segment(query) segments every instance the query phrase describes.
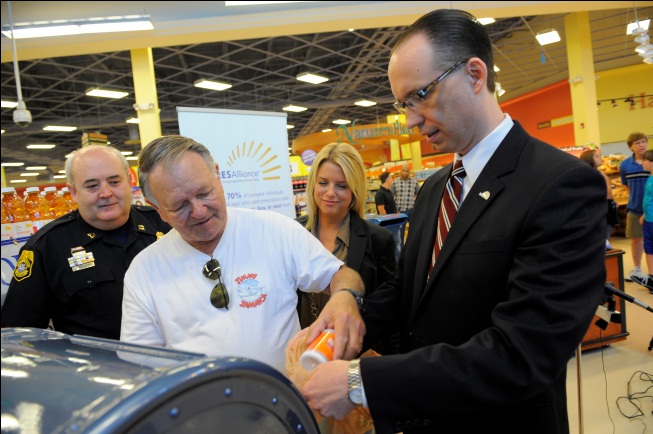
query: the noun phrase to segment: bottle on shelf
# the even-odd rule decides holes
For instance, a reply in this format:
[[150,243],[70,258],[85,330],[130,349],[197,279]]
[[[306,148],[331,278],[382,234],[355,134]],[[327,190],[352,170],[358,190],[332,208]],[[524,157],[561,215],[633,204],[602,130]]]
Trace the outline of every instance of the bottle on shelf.
[[68,188],[69,187],[62,187],[60,191],[61,195],[65,202],[67,211],[65,212],[70,212],[76,210],[78,206],[76,202],[72,199],[72,196]]
[[4,241],[12,239],[12,228],[11,223],[8,216],[6,207],[4,202],[0,202],[1,204],[1,241]]
[[39,187],[29,187],[26,189],[25,204],[26,210],[32,223],[33,232],[36,233],[39,229],[52,220],[48,202],[41,194]]
[[31,236],[33,232],[31,221],[26,210],[24,201],[16,192],[15,187],[6,187],[1,189],[2,195],[2,202],[5,206],[8,223],[11,227],[12,235],[13,240]]
[[49,208],[52,220],[58,218],[66,214],[66,207],[62,198],[58,193],[56,187],[52,186],[44,188],[45,195],[44,195],[49,204]]

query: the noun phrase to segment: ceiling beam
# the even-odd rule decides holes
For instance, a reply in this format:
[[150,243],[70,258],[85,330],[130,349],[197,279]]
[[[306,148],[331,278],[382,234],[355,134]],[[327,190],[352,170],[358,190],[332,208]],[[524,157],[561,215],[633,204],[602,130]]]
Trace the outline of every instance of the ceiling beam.
[[[151,31],[112,33],[16,40],[18,60],[26,60],[130,50],[135,48],[175,46],[210,42],[239,40],[346,30],[350,28],[360,29],[409,25],[426,12],[440,8],[456,8],[466,10],[480,17],[492,16],[496,18],[624,8],[634,7],[631,1],[526,1],[504,2],[469,1],[384,1],[302,2],[272,5],[226,7],[223,2],[188,1],[184,2],[149,1],[137,2],[113,1],[71,2],[17,1],[11,3],[14,25],[27,22],[80,19],[121,15],[150,15],[155,28]],[[1,59],[3,63],[13,61],[10,38],[3,37],[1,43]],[[9,25],[6,0],[2,5],[1,23],[3,28]],[[653,4],[649,2],[638,2],[637,8]]]

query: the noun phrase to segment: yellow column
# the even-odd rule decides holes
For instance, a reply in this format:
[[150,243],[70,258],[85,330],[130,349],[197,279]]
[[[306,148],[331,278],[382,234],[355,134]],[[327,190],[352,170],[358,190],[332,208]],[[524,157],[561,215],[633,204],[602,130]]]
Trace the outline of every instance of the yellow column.
[[139,126],[139,133],[142,147],[146,146],[150,141],[161,136],[161,129],[157,94],[153,60],[151,48],[131,49],[131,55],[135,95],[138,117],[140,121]]
[[[400,146],[407,146],[408,152],[404,153],[410,156],[408,157],[404,157],[402,152],[402,159],[407,158],[411,159],[413,171],[417,171],[422,170],[422,163],[421,146],[419,141],[403,144]],[[405,114],[395,113],[397,114],[391,114],[386,116],[387,121],[390,125],[398,122],[404,126],[406,123],[406,118]],[[399,147],[399,141],[395,139],[391,139],[390,141],[391,151],[391,155],[393,149]],[[408,134],[401,136],[408,138]]]
[[565,24],[568,64],[569,78],[570,84],[575,143],[578,147],[590,143],[601,145],[598,116],[594,64],[588,12],[569,13],[564,19]]
[[412,155],[412,165],[413,171],[418,171],[423,170],[422,164],[421,145],[420,141],[410,142],[411,151]]

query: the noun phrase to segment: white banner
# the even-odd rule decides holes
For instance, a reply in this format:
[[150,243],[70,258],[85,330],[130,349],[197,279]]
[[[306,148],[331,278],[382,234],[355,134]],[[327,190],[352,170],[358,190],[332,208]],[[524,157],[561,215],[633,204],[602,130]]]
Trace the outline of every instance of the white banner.
[[208,148],[219,167],[221,180],[225,193],[227,206],[234,207],[269,210],[278,212],[294,219],[296,216],[293,196],[286,124],[287,114],[272,112],[246,111],[183,107],[177,107],[180,134],[190,138],[204,145]]

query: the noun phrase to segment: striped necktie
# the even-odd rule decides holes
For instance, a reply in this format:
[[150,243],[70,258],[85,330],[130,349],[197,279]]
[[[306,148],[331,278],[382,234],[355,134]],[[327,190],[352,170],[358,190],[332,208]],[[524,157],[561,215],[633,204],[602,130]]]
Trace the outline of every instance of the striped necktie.
[[429,270],[429,276],[439,253],[456,216],[459,207],[462,190],[463,179],[466,175],[464,168],[462,164],[462,159],[458,159],[455,163],[450,177],[447,183],[441,202],[438,215],[437,229],[430,269]]

